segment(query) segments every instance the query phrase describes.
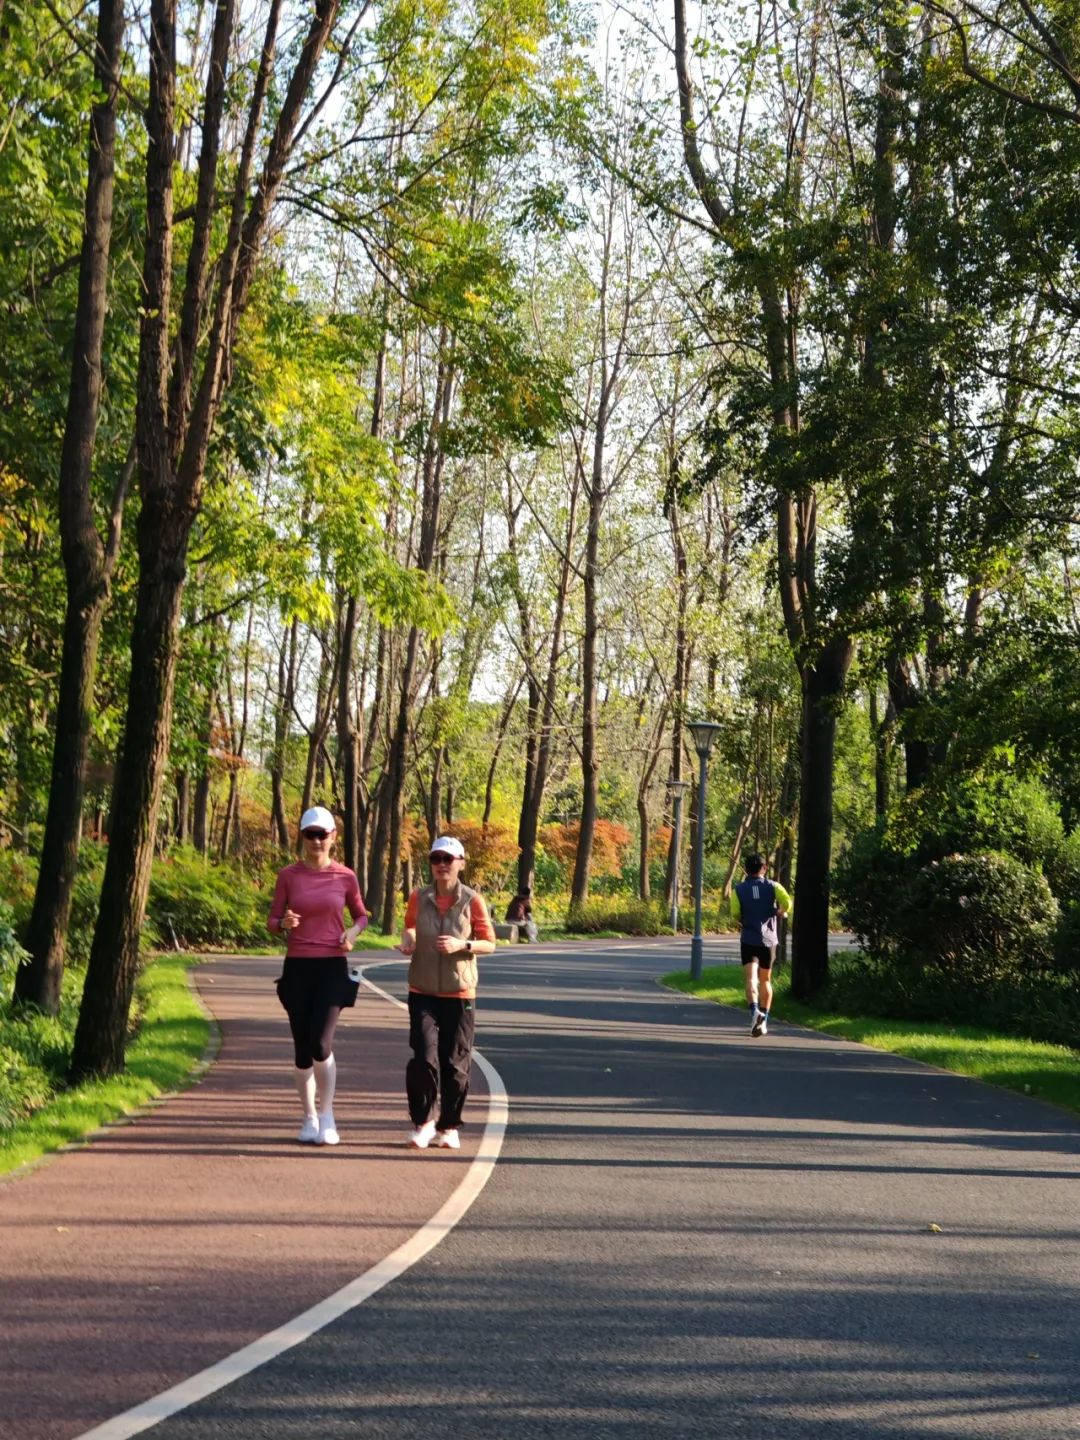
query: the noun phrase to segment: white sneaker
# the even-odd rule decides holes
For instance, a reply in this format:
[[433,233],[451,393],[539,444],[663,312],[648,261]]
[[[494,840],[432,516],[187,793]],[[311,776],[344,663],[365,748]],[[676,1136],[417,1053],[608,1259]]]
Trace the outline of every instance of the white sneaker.
[[297,1136],[297,1140],[301,1143],[312,1144],[318,1142],[319,1132],[319,1123],[315,1116],[306,1116]]
[[318,1126],[317,1143],[321,1145],[338,1145],[340,1138],[335,1123],[333,1115],[320,1115]]
[[433,1142],[437,1148],[445,1148],[455,1150],[460,1149],[460,1137],[457,1129],[450,1129],[443,1131],[437,1131]]
[[415,1129],[408,1137],[408,1143],[412,1148],[423,1149],[427,1148],[436,1134],[436,1127],[434,1121],[428,1121]]

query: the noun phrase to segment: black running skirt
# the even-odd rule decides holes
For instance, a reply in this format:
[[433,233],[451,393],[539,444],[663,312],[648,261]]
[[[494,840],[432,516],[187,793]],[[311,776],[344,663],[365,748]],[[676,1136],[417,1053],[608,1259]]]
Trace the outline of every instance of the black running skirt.
[[275,983],[280,1002],[288,1013],[310,1014],[313,1007],[337,1006],[348,1009],[355,1005],[360,983],[349,976],[349,959],[344,956],[327,957],[285,957],[282,974]]

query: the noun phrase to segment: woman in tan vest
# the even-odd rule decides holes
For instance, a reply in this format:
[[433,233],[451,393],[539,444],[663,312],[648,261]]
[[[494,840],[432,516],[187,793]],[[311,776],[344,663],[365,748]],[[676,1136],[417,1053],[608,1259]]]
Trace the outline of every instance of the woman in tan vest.
[[415,1148],[459,1148],[461,1113],[468,1091],[474,1035],[477,956],[495,950],[495,935],[483,897],[459,881],[465,865],[465,850],[459,839],[444,836],[433,843],[429,857],[434,882],[413,892],[407,905],[400,949],[411,961],[408,975],[411,1059],[406,1069],[406,1091],[413,1130],[407,1142]]

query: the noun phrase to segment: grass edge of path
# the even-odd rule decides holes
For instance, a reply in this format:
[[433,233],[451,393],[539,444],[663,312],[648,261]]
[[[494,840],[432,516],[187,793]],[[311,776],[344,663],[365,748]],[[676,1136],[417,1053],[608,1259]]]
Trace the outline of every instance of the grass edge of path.
[[56,1092],[51,1099],[0,1138],[0,1177],[8,1177],[65,1148],[86,1142],[104,1126],[129,1117],[151,1101],[186,1087],[203,1073],[218,1051],[218,1028],[195,990],[192,971],[205,958],[193,952],[161,952],[150,957],[140,972],[137,984],[139,1012],[138,1031],[127,1050],[124,1071],[106,1079],[88,1080],[79,1085]]
[[[218,1026],[203,1005],[194,984],[193,971],[200,964],[225,955],[249,955],[255,959],[282,954],[279,946],[266,949],[163,952],[152,953],[140,971],[137,986],[139,1021],[137,1034],[127,1049],[124,1072],[104,1080],[92,1080],[54,1094],[51,1099],[0,1137],[0,1182],[67,1148],[88,1142],[103,1127],[132,1117],[149,1104],[194,1084],[216,1056],[219,1045]],[[397,936],[363,935],[354,953],[394,949]]]
[[[787,973],[774,979],[773,1015],[781,1026],[786,1022],[848,1040],[1045,1101],[1074,1114],[1080,1114],[1080,1056],[1068,1047],[1019,1037],[969,1025],[888,1019],[876,1016],[839,1014],[816,1009],[791,998]],[[685,970],[661,976],[661,983],[677,991],[747,1012],[741,967],[734,963],[705,969],[695,984]]]

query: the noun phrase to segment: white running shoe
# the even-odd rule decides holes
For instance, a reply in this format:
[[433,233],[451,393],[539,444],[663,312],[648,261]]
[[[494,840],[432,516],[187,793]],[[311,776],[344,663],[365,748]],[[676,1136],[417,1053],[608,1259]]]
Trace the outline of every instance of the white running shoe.
[[436,1126],[434,1121],[428,1121],[415,1129],[408,1137],[408,1143],[412,1148],[423,1149],[428,1148],[436,1134]]
[[767,1034],[767,1016],[763,1013],[759,1012],[755,1020],[755,1023],[751,1033],[755,1037]]
[[336,1146],[340,1139],[335,1123],[333,1114],[320,1116],[318,1127],[317,1144],[322,1145]]
[[442,1131],[437,1131],[434,1140],[435,1147],[456,1150],[460,1149],[460,1137],[457,1129],[449,1129]]
[[317,1143],[319,1135],[319,1123],[315,1116],[306,1116],[296,1138],[300,1143],[311,1144]]
[[750,1032],[752,1036],[756,1036],[760,1034],[760,1029],[762,1014],[761,1010],[755,1009],[752,1016]]

